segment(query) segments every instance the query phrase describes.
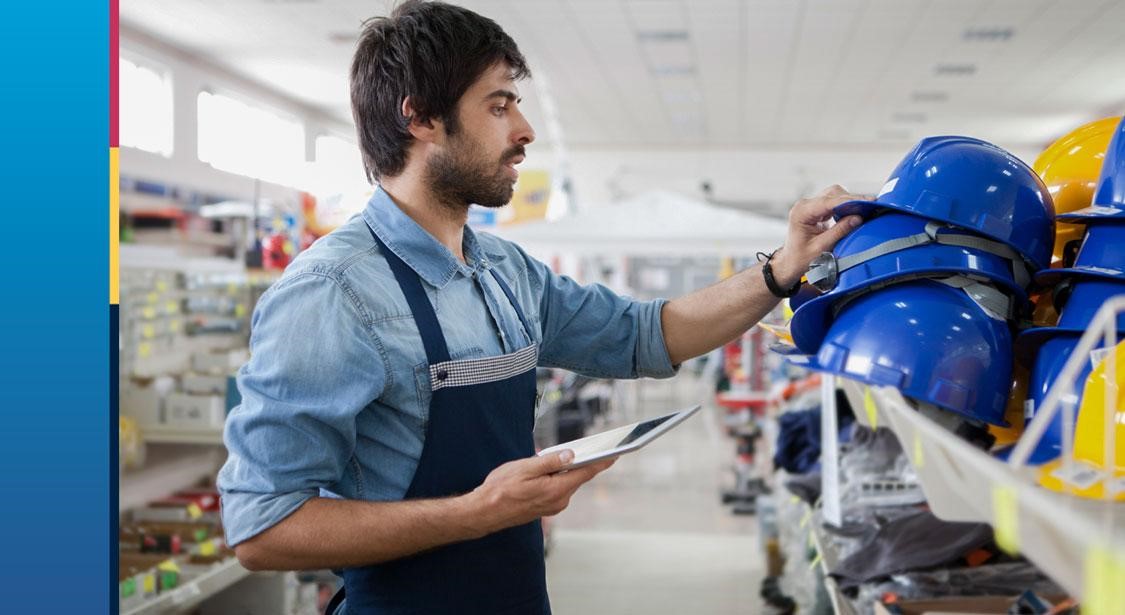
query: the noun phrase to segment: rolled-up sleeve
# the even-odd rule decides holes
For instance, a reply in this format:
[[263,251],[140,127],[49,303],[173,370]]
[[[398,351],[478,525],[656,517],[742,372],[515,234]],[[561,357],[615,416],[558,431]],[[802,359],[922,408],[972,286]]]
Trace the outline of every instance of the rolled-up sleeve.
[[624,297],[599,284],[583,286],[568,277],[555,274],[543,263],[524,255],[528,263],[528,273],[533,290],[539,291],[541,336],[540,365],[563,368],[590,376],[603,378],[670,377],[676,373],[678,367],[672,365],[665,344],[661,321],[661,311],[666,299],[643,302]]
[[317,273],[304,273],[283,279],[260,299],[252,318],[251,359],[237,374],[242,403],[230,412],[223,437],[230,456],[217,477],[222,499],[222,515],[228,544],[234,546],[270,528],[298,509],[303,503],[340,480],[353,453],[356,439],[356,415],[382,394],[387,374],[377,339],[365,324],[360,308],[337,280]]

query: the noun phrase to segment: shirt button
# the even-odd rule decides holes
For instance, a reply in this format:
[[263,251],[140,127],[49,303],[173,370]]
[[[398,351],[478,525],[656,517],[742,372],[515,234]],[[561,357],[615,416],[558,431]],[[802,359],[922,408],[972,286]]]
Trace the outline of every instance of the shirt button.
[[436,376],[439,381],[443,381],[447,379],[448,377],[448,373],[446,370],[442,369],[437,372]]

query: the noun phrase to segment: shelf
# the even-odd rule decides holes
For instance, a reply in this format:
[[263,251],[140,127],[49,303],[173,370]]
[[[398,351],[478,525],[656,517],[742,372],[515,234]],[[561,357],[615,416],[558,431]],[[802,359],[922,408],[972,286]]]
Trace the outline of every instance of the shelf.
[[181,428],[158,426],[142,427],[142,437],[146,443],[172,443],[218,445],[223,445],[223,428],[199,429]]
[[175,491],[196,485],[202,479],[214,476],[225,457],[222,452],[213,448],[204,449],[194,446],[186,447],[161,447],[169,450],[150,448],[146,453],[146,465],[143,469],[122,474],[120,479],[119,512],[124,512],[144,505],[153,500],[166,496]]
[[123,612],[122,615],[151,615],[189,612],[205,600],[250,575],[250,571],[241,566],[236,558],[232,557],[218,563],[195,578],[176,588],[163,593],[154,598]]
[[[895,388],[871,387],[871,393],[880,417],[894,431],[915,468],[931,509],[935,515],[944,520],[989,523],[1000,533],[1014,536],[1019,551],[1071,594],[1088,599],[1086,567],[1095,566],[1096,580],[1101,580],[1125,561],[1125,506],[1117,503],[1080,498],[1047,490],[1036,485],[1034,469],[1018,470],[963,441],[911,406]],[[1115,562],[1106,572],[1104,556]],[[1108,576],[1110,582],[1125,583],[1125,579]]]

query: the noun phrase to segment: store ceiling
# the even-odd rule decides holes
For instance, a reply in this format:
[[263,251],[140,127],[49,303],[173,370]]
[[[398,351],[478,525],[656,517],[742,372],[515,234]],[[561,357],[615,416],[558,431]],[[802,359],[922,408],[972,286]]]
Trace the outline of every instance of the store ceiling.
[[[691,0],[476,0],[462,3],[500,22],[532,60],[536,74],[546,76],[568,147],[792,146],[806,147],[909,143],[928,133],[968,133],[1009,145],[1041,145],[1079,122],[1125,109],[1125,2],[1118,0]],[[388,3],[380,0],[122,0],[121,23],[348,121],[346,72],[360,21],[387,10]],[[543,126],[542,114],[533,109],[532,118]]]

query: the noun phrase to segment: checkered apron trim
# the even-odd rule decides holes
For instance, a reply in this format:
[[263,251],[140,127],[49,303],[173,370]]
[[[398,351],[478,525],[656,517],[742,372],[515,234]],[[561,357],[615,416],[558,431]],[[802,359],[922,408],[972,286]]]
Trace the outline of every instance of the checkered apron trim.
[[515,376],[535,367],[538,359],[538,344],[533,344],[515,352],[493,357],[443,362],[428,366],[431,384],[431,391],[449,387],[469,386],[499,381]]

